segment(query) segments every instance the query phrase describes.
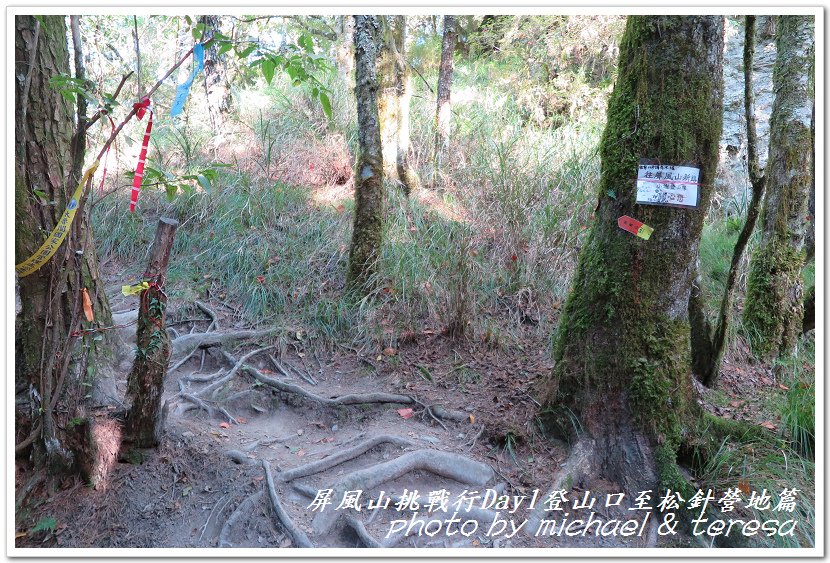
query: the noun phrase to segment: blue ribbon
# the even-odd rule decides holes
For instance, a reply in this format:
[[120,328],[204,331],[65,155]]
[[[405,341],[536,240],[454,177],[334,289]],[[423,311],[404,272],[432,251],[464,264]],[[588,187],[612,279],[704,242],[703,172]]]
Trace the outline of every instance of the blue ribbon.
[[170,117],[175,116],[181,113],[188,95],[192,83],[196,76],[204,68],[204,47],[202,43],[197,43],[193,48],[193,53],[197,64],[186,81],[178,85],[172,106],[170,112]]

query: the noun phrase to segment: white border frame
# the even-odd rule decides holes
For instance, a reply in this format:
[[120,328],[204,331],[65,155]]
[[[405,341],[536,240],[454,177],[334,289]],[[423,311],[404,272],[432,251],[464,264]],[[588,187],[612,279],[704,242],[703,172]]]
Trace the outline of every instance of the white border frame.
[[[824,127],[825,123],[825,12],[822,6],[789,7],[755,2],[737,2],[731,5],[666,6],[652,0],[640,1],[636,7],[617,2],[603,6],[558,6],[525,0],[522,4],[509,6],[494,0],[457,0],[449,5],[409,1],[403,6],[390,6],[390,2],[332,3],[300,6],[288,4],[253,4],[229,9],[221,4],[179,1],[177,6],[153,5],[112,7],[110,2],[90,0],[83,6],[44,5],[6,6],[6,180],[6,271],[2,282],[5,298],[5,326],[6,358],[6,498],[6,557],[46,558],[203,557],[209,558],[270,557],[298,559],[343,557],[376,558],[501,558],[510,557],[587,558],[669,558],[688,557],[709,559],[823,557],[825,552],[825,357],[824,351],[825,223]],[[691,14],[744,15],[753,14],[801,14],[815,16],[815,112],[815,176],[817,189],[816,232],[816,305],[816,355],[815,359],[816,389],[816,452],[815,547],[796,549],[754,548],[518,548],[496,549],[443,548],[340,549],[336,548],[290,549],[148,548],[144,549],[98,548],[18,548],[14,546],[14,408],[14,229],[14,153],[14,128],[10,122],[14,115],[14,16],[20,14],[130,14],[138,12],[164,15],[181,15],[211,11],[233,15],[279,12],[301,15],[321,14],[332,15],[361,11],[382,14],[476,14],[494,13],[515,15],[524,14]]]

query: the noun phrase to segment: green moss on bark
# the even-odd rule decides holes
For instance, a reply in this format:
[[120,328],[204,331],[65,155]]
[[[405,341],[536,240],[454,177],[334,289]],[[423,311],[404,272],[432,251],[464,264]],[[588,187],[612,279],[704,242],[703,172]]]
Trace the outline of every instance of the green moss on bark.
[[[659,450],[657,473],[668,479],[675,472],[674,455],[697,410],[691,386],[688,313],[687,308],[703,222],[711,199],[721,127],[722,95],[721,69],[723,20],[718,17],[635,17],[630,17],[621,43],[619,77],[609,102],[607,126],[601,142],[602,172],[598,193],[599,203],[555,337],[554,354],[556,365],[545,387],[545,405],[551,413],[576,413],[589,433],[615,432],[615,417],[623,429],[627,420]],[[692,164],[701,168],[698,208],[683,209],[635,204],[637,168],[641,158],[655,159],[664,164]],[[626,214],[656,229],[647,242],[618,228],[617,219]],[[602,406],[616,402],[623,406],[619,409]],[[617,194],[616,200],[605,195],[612,190]],[[569,426],[559,415],[560,428]]]
[[752,258],[747,288],[747,299],[744,314],[744,328],[755,354],[764,358],[773,358],[781,351],[792,349],[799,335],[803,316],[803,302],[797,299],[791,301],[789,297],[791,293],[799,294],[802,283],[801,271],[804,261],[804,253],[795,249],[786,242],[772,241],[757,250]]
[[773,75],[773,83],[776,94],[772,110],[770,126],[770,152],[767,170],[767,187],[762,218],[762,241],[751,262],[744,319],[744,327],[756,354],[766,359],[790,356],[794,350],[803,320],[803,283],[801,272],[806,253],[804,246],[809,222],[807,218],[809,196],[813,183],[813,56],[814,40],[812,16],[781,16],[778,21],[776,41],[777,57]]

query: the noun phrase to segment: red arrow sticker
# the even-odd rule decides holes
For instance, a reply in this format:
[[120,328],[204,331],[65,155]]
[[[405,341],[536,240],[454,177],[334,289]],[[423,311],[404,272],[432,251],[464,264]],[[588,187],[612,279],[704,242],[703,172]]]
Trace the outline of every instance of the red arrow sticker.
[[645,240],[648,240],[653,231],[653,228],[629,216],[625,215],[618,218],[618,226],[622,229],[635,235]]

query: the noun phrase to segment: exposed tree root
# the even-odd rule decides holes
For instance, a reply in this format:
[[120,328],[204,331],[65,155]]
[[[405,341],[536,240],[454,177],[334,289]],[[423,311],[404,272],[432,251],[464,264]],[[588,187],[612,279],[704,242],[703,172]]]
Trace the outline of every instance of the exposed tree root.
[[278,473],[277,477],[282,481],[286,482],[316,474],[329,469],[347,461],[354,459],[381,444],[388,443],[402,446],[403,447],[416,445],[413,442],[396,436],[386,435],[382,435],[367,440],[351,448],[339,452],[317,461]]
[[206,314],[211,318],[211,323],[207,328],[206,332],[210,332],[213,330],[219,330],[220,328],[218,318],[216,312],[204,303],[197,300],[194,302],[199,309]]
[[[341,498],[347,490],[369,490],[383,483],[390,481],[415,470],[422,470],[466,484],[483,485],[492,480],[496,474],[490,466],[457,454],[436,450],[420,450],[407,453],[395,459],[353,472],[347,475],[332,487],[334,498]],[[316,534],[324,534],[330,531],[340,515],[335,511],[322,511],[315,516],[312,525]]]
[[263,490],[251,495],[241,502],[228,519],[223,526],[220,532],[219,537],[218,547],[234,547],[228,538],[233,527],[241,519],[250,516],[263,495]]
[[41,433],[42,427],[42,423],[39,419],[37,423],[30,434],[25,439],[15,446],[15,455],[19,454],[27,449],[37,438]]
[[215,520],[214,516],[218,517],[231,501],[231,496],[223,495],[214,505],[205,523],[202,528],[199,539],[201,541],[208,529]]
[[215,380],[219,377],[226,373],[224,369],[222,369],[214,373],[202,376],[196,376],[192,375],[183,377],[179,379],[179,381],[186,382],[203,383],[207,383],[211,382]]
[[236,418],[231,415],[226,409],[218,405],[211,405],[206,401],[192,394],[181,392],[179,396],[191,402],[198,407],[208,412],[209,416],[213,417],[217,411],[227,418],[228,422],[237,423]]
[[215,392],[231,380],[248,359],[262,352],[273,348],[275,346],[267,346],[250,352],[241,357],[239,361],[235,363],[232,369],[225,375],[213,383],[207,386],[195,393],[198,396],[204,397],[209,393]]
[[434,405],[429,407],[431,414],[440,419],[453,421],[456,422],[471,422],[470,414],[463,411],[449,410],[439,405]]
[[255,463],[255,459],[249,457],[244,453],[238,450],[227,450],[225,453],[231,460],[238,464],[245,465],[252,465]]
[[285,511],[280,502],[275,489],[273,478],[268,462],[261,459],[261,464],[265,473],[267,487],[273,510],[278,522],[285,530],[288,535],[292,540],[295,546],[303,548],[314,546],[305,533],[296,526]]
[[[589,438],[581,438],[573,447],[568,458],[558,473],[545,497],[546,498],[551,492],[561,490],[565,482],[570,478],[572,482],[576,482],[580,480],[582,476],[591,473],[591,462],[595,452],[595,442]],[[529,516],[527,525],[525,531],[537,529],[540,522],[545,516],[545,503],[540,503]]]
[[363,545],[368,548],[380,548],[381,544],[374,539],[367,531],[362,521],[350,515],[346,515],[342,519],[345,525],[352,530]]
[[[174,372],[183,365],[200,349],[196,346],[186,355],[174,365],[168,369],[168,373]],[[175,338],[178,339],[177,335]],[[175,330],[174,333],[175,336]]]
[[[243,364],[241,369],[247,370],[258,382],[283,392],[292,393],[328,406],[339,406],[384,403],[407,404],[425,406],[412,396],[378,392],[359,394],[349,394],[331,398],[323,397],[306,390],[297,385],[269,377],[250,365]],[[433,416],[460,421],[469,420],[469,414],[459,411],[452,411],[439,406],[424,407],[430,409]],[[237,360],[225,350],[221,352],[230,363],[236,364]]]
[[[279,363],[273,355],[268,356],[272,363],[277,369],[281,373],[286,377],[292,377],[288,370]],[[317,385],[317,381],[309,375],[306,375],[295,369],[295,374],[308,383],[312,385]]]
[[172,341],[172,358],[181,357],[196,348],[208,348],[223,345],[234,341],[267,337],[272,336],[286,329],[277,327],[277,328],[262,330],[245,330],[222,332],[215,332],[192,334],[184,335]]
[[[485,524],[490,524],[495,520],[497,513],[493,511],[472,506],[463,506],[458,510],[453,509],[442,512],[451,515],[455,513],[466,519],[473,519]],[[366,540],[372,539],[377,546],[368,545],[369,541],[365,541],[368,547],[391,547],[398,544],[406,535],[406,531],[404,530],[393,535],[381,542],[377,542],[373,537],[366,532],[367,536]],[[318,492],[316,488],[298,483],[292,483],[292,487],[300,494],[310,499],[314,499]],[[359,522],[365,532],[365,527],[362,523],[351,515],[345,514],[343,517],[346,525],[350,526],[354,529],[352,522],[347,521],[351,519]],[[393,506],[402,500],[402,497],[391,497],[390,502]],[[372,512],[369,520],[370,524],[381,510],[379,509]],[[495,490],[503,491],[503,482],[500,486],[494,487]]]

